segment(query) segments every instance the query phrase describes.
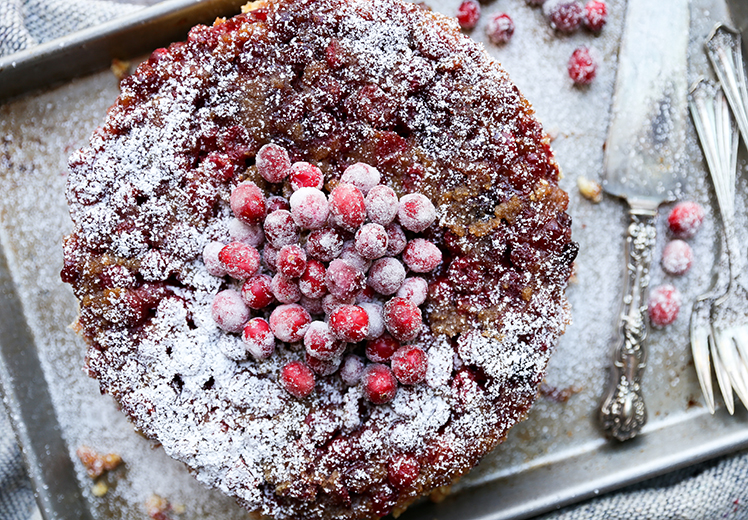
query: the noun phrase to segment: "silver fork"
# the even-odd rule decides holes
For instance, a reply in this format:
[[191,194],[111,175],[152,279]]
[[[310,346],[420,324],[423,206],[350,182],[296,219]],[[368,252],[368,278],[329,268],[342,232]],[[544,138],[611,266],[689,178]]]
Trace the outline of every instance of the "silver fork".
[[689,105],[714,185],[723,222],[725,239],[717,266],[715,281],[711,289],[697,299],[693,306],[690,325],[692,350],[696,371],[707,406],[711,413],[715,412],[714,395],[711,379],[711,368],[710,357],[713,362],[718,383],[728,411],[734,413],[732,386],[730,377],[718,347],[715,330],[712,326],[712,316],[718,302],[723,306],[732,280],[731,259],[737,251],[734,245],[734,205],[738,136],[724,93],[713,85],[702,80],[692,87],[689,98]]

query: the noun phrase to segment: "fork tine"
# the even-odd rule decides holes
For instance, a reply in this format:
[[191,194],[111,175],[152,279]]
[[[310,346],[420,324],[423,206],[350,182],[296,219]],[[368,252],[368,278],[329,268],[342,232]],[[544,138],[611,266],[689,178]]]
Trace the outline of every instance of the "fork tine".
[[709,348],[709,335],[708,316],[704,316],[705,305],[711,304],[711,300],[701,300],[694,303],[690,321],[692,355],[700,386],[708,408],[711,414],[715,414],[714,395],[711,378],[711,370]]
[[733,388],[744,403],[748,401],[748,391],[746,388],[745,382],[742,376],[742,371],[739,367],[740,359],[734,339],[734,328],[730,327],[723,330],[716,331],[716,340],[717,348],[730,382]]
[[[748,389],[748,330],[744,327],[736,327],[734,338],[739,355],[739,359],[736,371],[743,381],[743,387]],[[740,397],[744,404],[748,409],[748,402]]]
[[722,394],[725,405],[730,415],[734,415],[734,399],[732,389],[727,372],[721,359],[716,344],[716,340],[713,334],[709,334],[709,340],[710,348],[718,383]]

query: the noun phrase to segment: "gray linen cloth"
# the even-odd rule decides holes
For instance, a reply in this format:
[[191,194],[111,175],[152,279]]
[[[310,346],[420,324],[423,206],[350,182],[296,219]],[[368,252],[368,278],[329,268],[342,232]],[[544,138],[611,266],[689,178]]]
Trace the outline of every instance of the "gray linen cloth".
[[[748,520],[748,453],[741,453],[726,458],[697,465],[626,488],[616,493],[607,495],[543,516],[543,520],[708,520],[714,519]],[[7,55],[139,9],[140,5],[114,3],[101,0],[67,0],[63,2],[49,2],[45,0],[0,0],[0,56]],[[21,453],[14,436],[4,407],[0,403],[0,520],[28,520],[35,510],[33,491],[24,469]]]

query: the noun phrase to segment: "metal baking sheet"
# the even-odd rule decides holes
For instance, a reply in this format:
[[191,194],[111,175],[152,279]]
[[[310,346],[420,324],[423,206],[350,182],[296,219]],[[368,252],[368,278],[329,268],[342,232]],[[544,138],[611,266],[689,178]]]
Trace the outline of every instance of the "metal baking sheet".
[[[693,129],[688,138],[690,180],[683,197],[703,203],[707,216],[699,234],[690,241],[695,253],[694,267],[684,278],[668,277],[655,265],[652,284],[673,283],[683,294],[684,305],[675,325],[651,333],[649,365],[644,378],[650,421],[638,439],[622,444],[605,441],[594,418],[606,379],[615,315],[622,290],[624,231],[628,223],[623,202],[608,198],[595,205],[578,195],[577,177],[600,178],[625,0],[611,0],[609,22],[599,37],[584,32],[559,37],[549,29],[540,9],[528,7],[525,0],[505,0],[484,6],[484,14],[500,9],[513,15],[517,28],[513,41],[503,47],[485,46],[505,67],[532,104],[549,134],[565,176],[561,185],[569,192],[575,239],[581,244],[575,279],[568,291],[574,317],[551,362],[546,382],[551,388],[575,390],[567,402],[541,396],[526,421],[513,428],[508,439],[456,486],[441,504],[421,503],[400,516],[405,519],[497,519],[524,518],[612,490],[627,484],[748,446],[748,414],[740,405],[734,417],[721,408],[711,417],[703,405],[688,346],[688,317],[691,301],[708,287],[718,244],[713,195]],[[106,70],[42,91],[29,92],[0,106],[0,241],[4,255],[0,259],[0,369],[6,406],[10,409],[45,518],[139,519],[146,516],[145,503],[153,494],[167,499],[184,519],[243,519],[247,516],[232,500],[195,482],[182,464],[169,459],[155,444],[137,434],[111,398],[99,394],[97,384],[81,371],[86,347],[68,326],[76,316],[76,304],[70,289],[59,281],[62,236],[71,230],[64,194],[68,154],[85,143],[119,92],[114,74]],[[711,74],[701,44],[715,22],[727,19],[726,6],[711,0],[692,1],[690,78]],[[121,455],[126,464],[105,478],[110,491],[98,498],[74,453],[80,445]],[[601,60],[597,78],[589,88],[573,88],[564,68],[569,56],[579,44],[593,47]],[[115,22],[107,34],[91,35],[68,50],[83,55],[127,35]],[[453,14],[460,0],[431,1],[431,8]],[[38,67],[33,70],[35,85],[60,79]],[[668,237],[664,223],[665,207],[659,221],[658,257]],[[740,159],[740,191],[748,190],[745,158]],[[742,228],[748,223],[744,201],[737,201]],[[15,67],[30,67],[33,56],[17,61]],[[110,57],[97,55],[92,61],[104,66]],[[235,8],[206,16],[231,15]],[[481,26],[472,35],[483,40]]]

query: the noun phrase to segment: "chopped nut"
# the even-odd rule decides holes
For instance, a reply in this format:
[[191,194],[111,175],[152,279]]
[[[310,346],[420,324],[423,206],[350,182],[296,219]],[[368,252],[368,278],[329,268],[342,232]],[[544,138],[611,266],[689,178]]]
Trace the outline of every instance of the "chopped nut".
[[92,486],[91,491],[94,496],[99,498],[104,496],[108,491],[108,485],[102,481],[98,481]]
[[598,182],[590,180],[581,176],[577,180],[578,188],[582,196],[594,203],[598,203],[602,201],[602,187]]
[[94,479],[102,475],[104,472],[109,471],[117,467],[123,462],[119,455],[113,453],[102,455],[91,448],[87,446],[80,446],[76,453],[86,469],[89,477]]
[[112,60],[110,68],[112,72],[115,76],[120,81],[126,77],[130,74],[130,68],[131,64],[130,61],[115,59]]
[[165,520],[169,519],[168,513],[172,511],[172,507],[168,500],[158,495],[153,494],[146,500],[145,505],[146,511],[149,517],[155,520]]

